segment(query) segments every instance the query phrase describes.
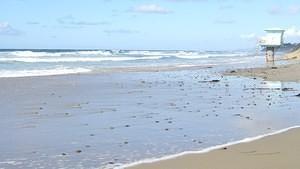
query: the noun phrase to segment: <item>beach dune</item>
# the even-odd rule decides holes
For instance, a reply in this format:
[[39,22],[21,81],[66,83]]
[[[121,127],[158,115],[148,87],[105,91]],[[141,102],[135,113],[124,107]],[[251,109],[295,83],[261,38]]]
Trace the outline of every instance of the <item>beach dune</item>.
[[300,165],[300,129],[292,129],[284,133],[279,134],[266,137],[262,139],[247,143],[242,143],[212,151],[208,153],[200,154],[193,154],[181,156],[176,158],[152,163],[146,163],[127,168],[130,169],[298,169]]
[[300,57],[300,48],[297,49],[289,53],[284,56],[285,59],[299,59]]

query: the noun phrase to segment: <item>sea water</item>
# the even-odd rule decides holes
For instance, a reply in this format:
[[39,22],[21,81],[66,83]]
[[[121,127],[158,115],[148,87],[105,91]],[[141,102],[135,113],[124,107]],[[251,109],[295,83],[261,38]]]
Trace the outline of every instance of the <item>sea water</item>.
[[78,73],[83,73],[99,71],[111,68],[126,70],[127,67],[134,68],[169,66],[189,66],[196,65],[200,66],[213,65],[236,64],[251,63],[261,60],[261,53],[259,54],[255,51],[244,50],[238,51],[151,51],[143,50],[145,51],[129,50],[16,50],[12,49],[8,50],[2,49],[0,52],[0,77],[14,77],[35,76],[56,75]]

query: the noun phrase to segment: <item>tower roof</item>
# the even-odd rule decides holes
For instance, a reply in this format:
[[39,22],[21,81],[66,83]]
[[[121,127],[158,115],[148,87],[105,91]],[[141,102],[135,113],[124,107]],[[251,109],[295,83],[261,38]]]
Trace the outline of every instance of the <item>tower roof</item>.
[[275,32],[282,33],[286,31],[283,29],[276,28],[272,28],[270,29],[265,29],[265,32]]

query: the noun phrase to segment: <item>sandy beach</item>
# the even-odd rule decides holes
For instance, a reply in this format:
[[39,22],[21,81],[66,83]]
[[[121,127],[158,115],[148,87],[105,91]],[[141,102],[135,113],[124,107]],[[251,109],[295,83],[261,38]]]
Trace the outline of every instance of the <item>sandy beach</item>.
[[271,89],[267,90],[260,90],[260,86],[264,86],[260,80],[255,80],[250,78],[223,76],[215,66],[211,68],[156,72],[157,71],[88,74],[15,78],[1,78],[1,89],[0,93],[2,97],[0,102],[2,123],[0,123],[1,133],[7,137],[0,140],[1,155],[0,168],[29,168],[42,166],[50,168],[112,168],[136,161],[205,148],[267,133],[299,124],[300,119],[295,116],[299,110],[298,97],[292,97],[297,94],[299,90],[297,85],[293,83],[284,85],[295,90],[284,91]]
[[270,66],[259,68],[242,69],[232,70],[226,72],[225,75],[236,76],[240,76],[253,77],[253,78],[257,77],[262,78],[267,81],[282,81],[286,82],[293,81],[291,82],[299,81],[300,79],[300,64],[285,64],[287,65],[275,66]]
[[265,169],[284,168],[295,169],[299,168],[300,164],[299,158],[300,154],[299,144],[300,140],[300,128],[296,129],[293,129],[284,133],[266,137],[262,139],[247,143],[243,143],[232,146],[222,148],[208,153],[200,154],[192,154],[183,156],[168,160],[164,160],[159,162],[139,165],[132,167],[128,167],[131,169],[186,169],[184,168],[193,169],[236,169],[234,168],[243,169]]

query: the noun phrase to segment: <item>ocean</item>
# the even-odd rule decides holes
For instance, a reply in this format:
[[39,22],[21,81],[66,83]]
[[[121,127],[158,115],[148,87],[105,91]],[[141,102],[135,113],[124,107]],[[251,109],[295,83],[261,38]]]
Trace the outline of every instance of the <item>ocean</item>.
[[148,67],[189,66],[197,65],[204,66],[217,65],[250,63],[256,60],[261,60],[262,54],[259,54],[255,51],[244,50],[238,51],[159,51],[137,50],[68,50],[46,49],[48,50],[39,49],[29,50],[0,49],[0,77],[17,77],[36,76],[55,75],[81,73],[104,71],[116,70],[121,67],[123,71],[127,68],[136,68],[136,69]]

